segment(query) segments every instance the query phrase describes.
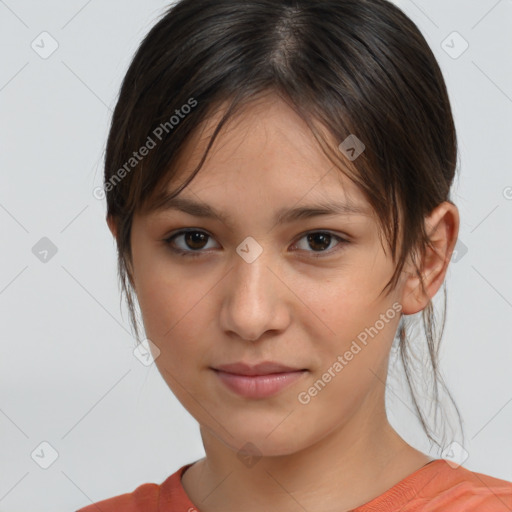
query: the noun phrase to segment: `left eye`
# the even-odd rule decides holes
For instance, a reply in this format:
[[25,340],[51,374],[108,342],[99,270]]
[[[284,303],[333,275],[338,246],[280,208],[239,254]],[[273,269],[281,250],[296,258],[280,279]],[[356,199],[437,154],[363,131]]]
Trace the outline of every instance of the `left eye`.
[[[213,240],[213,237],[204,231],[198,230],[188,230],[179,232],[163,240],[177,255],[194,257],[199,256],[204,252],[202,249],[210,249],[213,247],[208,247],[208,243],[209,239]],[[339,236],[323,231],[315,231],[304,234],[294,246],[307,252],[320,253],[326,253],[330,254],[339,249],[328,250],[334,240],[339,241],[334,247],[348,243],[348,241]],[[306,247],[313,248],[312,252],[308,248],[300,247],[302,239],[306,241]],[[320,257],[322,254],[315,255],[312,257]]]
[[[340,243],[336,244],[339,245],[343,244],[346,240],[336,235],[330,233],[328,232],[319,231],[315,232],[310,232],[303,236],[300,240],[306,240],[306,245],[315,249],[313,252],[328,252],[330,253],[334,251],[326,251],[334,240],[336,240]],[[311,252],[304,248],[301,249]]]

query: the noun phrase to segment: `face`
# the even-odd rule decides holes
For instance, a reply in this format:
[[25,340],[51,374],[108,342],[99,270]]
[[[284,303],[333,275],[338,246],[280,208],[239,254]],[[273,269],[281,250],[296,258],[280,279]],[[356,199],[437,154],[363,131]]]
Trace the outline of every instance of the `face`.
[[[132,229],[133,278],[147,336],[160,351],[155,363],[176,397],[205,429],[236,451],[250,441],[265,455],[285,455],[307,447],[348,424],[356,429],[378,428],[384,406],[384,386],[389,352],[400,317],[401,284],[387,297],[381,292],[393,273],[394,267],[378,236],[378,225],[363,194],[324,155],[306,125],[288,106],[277,99],[270,98],[249,107],[220,134],[200,172],[178,196],[219,212],[220,219],[175,207],[134,217]],[[291,376],[285,387],[267,396],[246,396],[232,390],[212,367],[240,362],[252,365],[268,360],[302,371]],[[203,132],[190,144],[179,172],[180,181],[195,169],[218,118],[212,118]],[[326,204],[339,205],[340,211],[320,214]],[[342,205],[349,205],[361,211],[343,211]]]

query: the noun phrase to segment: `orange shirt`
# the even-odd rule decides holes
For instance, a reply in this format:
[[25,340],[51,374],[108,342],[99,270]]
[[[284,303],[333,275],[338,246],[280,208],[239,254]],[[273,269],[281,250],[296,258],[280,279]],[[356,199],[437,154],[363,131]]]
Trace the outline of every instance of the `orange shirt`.
[[[462,466],[452,467],[445,459],[437,459],[425,465],[396,484],[379,496],[353,510],[353,512],[506,512],[512,512],[512,483],[486,475],[470,471]],[[161,484],[147,483],[140,486],[132,492],[98,502],[80,509],[76,512],[201,512],[189,499],[181,483],[181,476],[193,463],[183,466]]]

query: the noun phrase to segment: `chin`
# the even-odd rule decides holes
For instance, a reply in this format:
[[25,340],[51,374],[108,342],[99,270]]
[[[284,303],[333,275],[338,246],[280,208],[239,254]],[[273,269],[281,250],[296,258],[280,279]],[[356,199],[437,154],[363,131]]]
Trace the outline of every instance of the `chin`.
[[306,447],[307,443],[303,440],[297,439],[288,432],[284,430],[279,434],[275,431],[269,436],[267,430],[261,430],[253,429],[236,432],[231,429],[229,431],[233,437],[226,438],[224,430],[222,433],[225,437],[220,437],[217,432],[214,435],[224,444],[236,453],[238,458],[243,462],[246,460],[253,462],[261,457],[272,457],[287,456],[297,452]]

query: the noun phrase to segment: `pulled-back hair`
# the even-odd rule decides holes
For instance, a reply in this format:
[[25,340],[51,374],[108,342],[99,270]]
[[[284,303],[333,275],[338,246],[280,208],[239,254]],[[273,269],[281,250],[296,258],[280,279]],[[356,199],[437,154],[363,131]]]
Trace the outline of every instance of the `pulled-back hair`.
[[[177,162],[186,143],[204,122],[223,106],[223,114],[194,173],[174,191],[177,196],[199,171],[217,135],[228,120],[262,95],[277,94],[306,122],[320,146],[335,166],[356,184],[370,203],[379,225],[379,236],[384,235],[396,266],[394,274],[382,292],[395,288],[408,255],[416,262],[430,245],[423,220],[439,204],[450,199],[450,190],[456,170],[458,144],[445,82],[433,53],[415,24],[397,7],[384,0],[182,0],[172,6],[143,39],[124,78],[114,113],[107,143],[104,175],[108,217],[116,223],[119,279],[129,307],[133,329],[139,341],[133,295],[131,233],[133,214],[150,211],[159,205],[168,185],[176,182]],[[446,291],[444,286],[444,309],[439,330],[432,301],[421,311],[436,406],[438,402],[438,383],[447,391],[460,419],[460,414],[438,371],[438,352],[445,321]],[[403,315],[396,338],[414,406],[428,439],[440,446],[417,402],[416,371],[410,372],[411,348]],[[365,144],[365,150],[353,161],[337,147],[351,134]]]

